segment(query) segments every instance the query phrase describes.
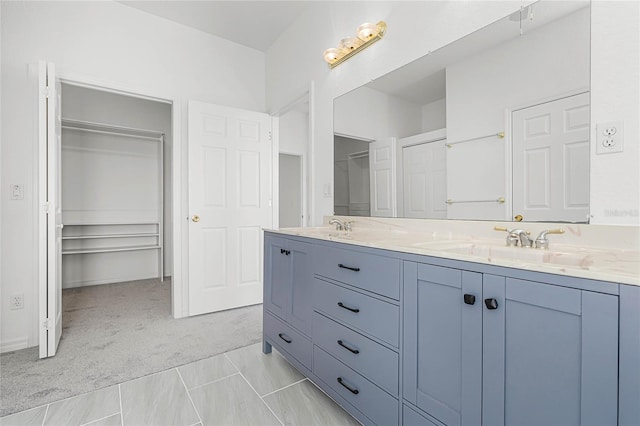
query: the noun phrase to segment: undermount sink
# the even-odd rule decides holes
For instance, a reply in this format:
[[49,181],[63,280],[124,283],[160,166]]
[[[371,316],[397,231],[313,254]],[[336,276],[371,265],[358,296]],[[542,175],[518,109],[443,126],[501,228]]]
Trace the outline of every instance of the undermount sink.
[[513,247],[488,245],[470,242],[468,243],[461,243],[440,248],[443,251],[454,253],[482,257],[489,259],[496,259],[515,260],[524,262],[552,264],[573,267],[579,267],[582,269],[588,269],[593,262],[589,254],[584,253],[580,254],[549,250],[524,247]]

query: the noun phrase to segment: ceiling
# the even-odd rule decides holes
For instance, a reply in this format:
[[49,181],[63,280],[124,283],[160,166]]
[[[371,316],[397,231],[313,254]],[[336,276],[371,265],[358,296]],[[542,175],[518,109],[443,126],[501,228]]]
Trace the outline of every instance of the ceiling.
[[221,1],[201,0],[197,1],[183,0],[153,1],[120,1],[120,3],[140,10],[211,34],[264,52],[273,44],[282,33],[315,2],[308,1]]

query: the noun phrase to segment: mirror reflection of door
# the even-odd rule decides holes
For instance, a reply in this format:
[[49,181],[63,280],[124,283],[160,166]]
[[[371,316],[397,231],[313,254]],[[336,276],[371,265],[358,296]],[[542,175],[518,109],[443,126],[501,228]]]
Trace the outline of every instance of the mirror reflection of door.
[[442,140],[403,147],[402,151],[403,169],[403,192],[404,216],[414,218],[445,219],[447,214],[446,201],[446,156],[445,139]]
[[369,142],[336,135],[334,143],[334,211],[335,215],[358,216],[370,216],[370,210]]
[[302,156],[287,154],[279,153],[279,224],[280,228],[297,227],[302,227]]
[[582,93],[514,111],[512,115],[513,131],[513,215],[522,215],[525,221],[550,221],[587,222],[589,211],[589,165],[590,147],[589,142],[590,114],[589,93]]

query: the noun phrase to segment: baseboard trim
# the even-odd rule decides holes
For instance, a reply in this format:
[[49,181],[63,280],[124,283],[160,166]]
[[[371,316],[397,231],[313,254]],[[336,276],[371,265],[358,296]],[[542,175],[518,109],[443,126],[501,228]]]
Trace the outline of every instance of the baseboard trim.
[[63,283],[62,289],[66,289],[84,287],[107,284],[119,283],[123,282],[143,280],[152,279],[159,279],[158,275],[132,275],[130,276],[126,276],[115,278],[96,280],[81,281],[67,282]]
[[0,342],[0,353],[2,353],[14,351],[27,348],[28,346],[28,340],[27,336],[22,338],[14,339]]

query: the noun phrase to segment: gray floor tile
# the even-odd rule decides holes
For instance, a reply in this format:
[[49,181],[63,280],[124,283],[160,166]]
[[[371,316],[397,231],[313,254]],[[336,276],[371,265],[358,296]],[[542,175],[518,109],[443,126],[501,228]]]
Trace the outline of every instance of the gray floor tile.
[[237,370],[225,356],[223,354],[207,358],[202,360],[190,363],[180,367],[178,369],[186,385],[189,389],[229,376],[237,372]]
[[285,425],[360,425],[357,421],[332,400],[321,391],[313,384],[307,380],[273,393],[263,398],[267,404]]
[[42,425],[47,406],[47,405],[20,412],[7,416],[0,418],[0,426],[40,426]]
[[292,384],[305,378],[274,349],[271,354],[262,354],[262,343],[256,344],[237,349],[226,354],[232,362],[240,371],[247,380],[256,390],[261,396]]
[[117,385],[106,388],[67,399],[50,404],[44,423],[44,425],[80,425],[112,415],[120,412],[119,394]]
[[263,426],[272,425],[280,425],[279,421],[269,410],[263,401],[240,375],[235,375],[194,389],[189,392],[204,425],[259,425]]
[[138,426],[149,425],[176,425],[190,426],[200,422],[176,369],[172,369],[167,371],[127,382],[121,384],[122,413],[124,425],[134,425]]
[[121,415],[120,413],[119,413],[112,416],[89,423],[83,426],[122,426]]

